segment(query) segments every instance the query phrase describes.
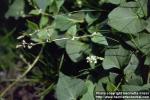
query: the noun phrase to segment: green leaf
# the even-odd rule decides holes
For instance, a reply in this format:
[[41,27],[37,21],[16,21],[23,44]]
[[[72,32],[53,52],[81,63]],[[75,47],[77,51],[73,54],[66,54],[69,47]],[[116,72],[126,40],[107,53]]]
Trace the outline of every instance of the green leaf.
[[150,34],[150,16],[147,21],[146,21],[148,25],[147,24],[146,29]]
[[132,40],[134,44],[130,44],[137,48],[141,50],[145,55],[149,55],[150,51],[149,49],[150,47],[150,34],[144,33],[139,33],[135,39],[133,38]]
[[121,32],[133,34],[135,34],[143,30],[144,30],[145,26],[146,26],[146,22],[142,19],[140,19],[137,15],[133,10],[134,9],[128,8],[116,7],[118,8],[116,8],[112,11],[109,13],[108,18],[109,18],[108,23],[111,27]]
[[134,85],[142,85],[143,83],[142,77],[138,75],[135,74],[135,72],[138,66],[139,62],[137,57],[133,54],[131,57],[131,58],[127,67],[124,69],[125,79],[127,83],[127,84]]
[[86,13],[85,19],[88,24],[89,25],[91,25],[95,20],[96,22],[97,18],[91,14],[89,12],[87,15]]
[[56,37],[53,35],[57,33],[56,32],[53,28],[53,27],[50,26],[39,30],[35,30],[35,32],[31,35],[31,39],[36,42],[42,43],[45,42],[52,42],[52,39],[53,41]]
[[68,29],[72,26],[76,24],[77,23],[82,23],[84,21],[83,16],[84,16],[83,13],[76,13],[72,14],[69,14],[69,16],[61,15],[56,15],[55,18],[55,25],[56,29],[60,29],[60,31],[64,31]]
[[66,51],[68,55],[71,59],[73,62],[77,62],[81,60],[83,58],[83,54],[88,50],[89,50],[89,46],[86,44],[76,40],[68,40],[66,46]]
[[6,14],[5,15],[6,18],[11,17],[15,17],[16,19],[21,16],[24,16],[24,7],[25,5],[24,0],[15,0],[12,4],[12,6],[11,4]]
[[137,11],[137,13],[140,17],[144,17],[145,16],[146,18],[147,14],[147,11],[148,13],[147,8],[148,0],[136,0],[137,3],[139,7]]
[[97,32],[96,35],[95,35],[91,38],[93,42],[99,44],[108,45],[106,38],[99,32]]
[[137,10],[138,6],[137,2],[131,1],[130,2],[126,2],[121,4],[120,7],[125,8],[132,8],[133,11],[134,9]]
[[85,90],[85,85],[84,81],[80,79],[72,78],[63,74],[64,73],[60,73],[59,75],[59,79],[57,84],[56,87],[56,98],[59,100],[77,100],[77,98],[83,94]]
[[66,35],[67,35],[71,37],[75,36],[78,30],[77,31],[77,27],[78,26],[74,25],[68,29],[66,33]]
[[34,15],[40,15],[41,14],[41,10],[39,9],[34,9],[36,10],[31,10],[29,13],[29,14]]
[[35,30],[39,29],[38,25],[35,23],[29,20],[27,20],[27,24],[29,29],[34,30]]
[[109,3],[116,4],[120,4],[126,2],[126,0],[108,0]]
[[149,91],[150,87],[150,84],[146,84],[142,86],[134,85],[122,85],[122,90],[125,91],[145,91],[143,90]]
[[58,33],[53,35],[57,36],[55,37],[60,39],[63,38],[68,38],[68,39],[64,39],[63,41],[63,39],[59,41],[55,41],[56,44],[62,48],[65,48],[66,46],[67,40],[70,38],[70,39],[74,37],[72,36],[75,36],[77,32],[77,28],[76,25],[73,25],[73,26],[69,28],[65,34],[60,34]]
[[95,86],[91,81],[87,80],[86,82],[86,86],[88,89],[86,93],[85,93],[81,99],[82,100],[95,100],[94,97],[94,92]]
[[137,75],[134,73],[127,73],[125,77],[125,79],[127,83],[127,84],[132,85],[142,85],[143,83],[142,77],[138,75]]
[[133,85],[122,85],[122,90],[125,91],[140,91],[141,90],[141,86]]
[[73,21],[77,23],[83,23],[84,21],[85,16],[84,12],[76,12],[78,13],[69,14],[68,17]]
[[135,1],[127,2],[121,4],[120,7],[127,8],[132,8],[132,10],[139,16],[137,17],[143,18],[141,17],[146,17],[147,15],[147,0],[136,0],[136,3]]
[[104,84],[106,84],[110,82],[109,77],[107,76],[103,77],[98,81]]
[[128,63],[129,55],[129,51],[125,50],[122,46],[120,46],[116,49],[107,49],[105,52],[105,57],[103,61],[103,65],[104,69],[118,68],[119,70],[121,68]]
[[115,84],[116,82],[116,77],[119,75],[116,73],[110,72],[109,75],[109,79],[112,84]]
[[107,91],[109,91],[113,92],[115,90],[115,86],[112,84],[114,83],[108,82],[106,88]]
[[150,55],[148,55],[147,54],[146,59],[144,63],[146,65],[150,65]]
[[38,7],[40,9],[43,11],[45,11],[47,7],[50,3],[50,1],[48,0],[33,0],[34,2]]
[[99,2],[104,3],[109,3],[116,4],[120,4],[126,2],[126,0],[102,0]]
[[70,38],[68,37],[64,34],[59,34],[57,31],[54,35],[53,33],[53,39],[61,39],[54,42],[59,46],[59,47],[64,48],[66,47],[67,39],[63,39],[66,38]]
[[49,20],[49,18],[48,17],[43,15],[44,16],[41,16],[39,27],[40,25],[40,29],[41,28],[47,25]]
[[[138,66],[139,62],[137,57],[133,54],[131,57],[131,58],[127,66],[124,70],[124,74],[126,74],[134,73]],[[128,76],[129,75],[127,75],[127,76]]]
[[64,2],[64,0],[51,0],[51,2],[49,8],[49,12],[54,12],[52,13],[57,14],[59,11]]
[[57,15],[55,18],[55,27],[56,29],[60,29],[60,31],[64,31],[68,29],[75,24],[75,22],[71,20],[66,16],[61,15]]
[[99,80],[96,86],[95,91],[95,92],[100,91],[105,91],[104,87],[103,86],[103,82],[100,81],[102,80]]

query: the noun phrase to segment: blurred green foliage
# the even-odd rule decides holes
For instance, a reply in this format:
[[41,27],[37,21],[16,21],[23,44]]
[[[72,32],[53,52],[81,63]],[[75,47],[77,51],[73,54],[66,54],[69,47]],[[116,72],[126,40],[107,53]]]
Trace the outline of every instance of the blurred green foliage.
[[[26,84],[32,83],[33,84],[43,84],[37,92],[41,100],[50,100],[49,98],[61,100],[94,100],[94,98],[96,91],[149,91],[150,89],[150,54],[149,50],[150,46],[149,29],[150,23],[147,5],[149,0],[71,0],[7,0],[5,3],[6,7],[3,8],[5,13],[1,15],[1,19],[3,19],[3,23],[1,29],[2,34],[0,38],[0,67],[1,71],[5,70],[9,70],[9,68],[14,67],[15,68],[18,61],[22,61],[22,67],[20,67],[20,73],[24,72],[21,78],[26,77],[27,79],[36,80],[36,82],[30,81]],[[40,50],[44,50],[39,55]],[[34,64],[34,58],[36,62]],[[27,65],[27,67],[23,66]],[[18,81],[14,83],[20,82]]]

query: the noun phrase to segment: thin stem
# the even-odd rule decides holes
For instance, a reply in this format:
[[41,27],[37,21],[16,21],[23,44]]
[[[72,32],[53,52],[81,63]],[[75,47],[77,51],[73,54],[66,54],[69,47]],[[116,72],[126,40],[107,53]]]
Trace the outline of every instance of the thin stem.
[[35,59],[31,65],[29,65],[27,70],[20,76],[11,84],[0,94],[0,98],[2,98],[13,86],[17,84],[20,80],[26,76],[26,74],[30,72],[30,71],[35,65],[38,61],[43,51],[43,47],[42,47],[38,55]]
[[54,87],[54,83],[51,84],[51,85],[40,94],[39,95],[41,98],[43,100],[44,96],[48,94],[53,88]]
[[[21,79],[18,81],[23,82],[38,82],[38,79]],[[15,79],[5,79],[0,81],[4,82],[12,82],[17,80]]]
[[61,60],[59,66],[59,70],[58,73],[60,71],[64,60],[64,53],[61,58]]
[[117,91],[120,86],[122,82],[122,78],[121,80],[117,86],[114,91]]
[[112,40],[118,43],[119,43],[119,41],[110,37],[106,36],[107,37],[97,34],[92,35],[94,34],[92,34],[90,35],[78,36],[74,36],[71,38],[66,37],[62,38],[57,38],[48,42],[47,42],[34,43],[33,47],[34,46],[40,44],[49,43],[57,41],[67,40],[71,40],[84,38],[91,37],[95,36],[104,37],[108,39]]

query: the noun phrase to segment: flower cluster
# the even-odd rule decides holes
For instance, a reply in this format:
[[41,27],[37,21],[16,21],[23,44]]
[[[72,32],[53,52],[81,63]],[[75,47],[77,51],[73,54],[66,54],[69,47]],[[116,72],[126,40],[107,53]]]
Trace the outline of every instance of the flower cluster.
[[17,45],[16,48],[20,48],[21,47],[26,48],[26,46],[29,50],[30,49],[36,44],[32,43],[28,43],[24,40],[22,40],[22,43]]
[[90,57],[89,55],[86,59],[88,63],[92,63],[96,64],[98,60],[103,60],[104,58],[92,55]]

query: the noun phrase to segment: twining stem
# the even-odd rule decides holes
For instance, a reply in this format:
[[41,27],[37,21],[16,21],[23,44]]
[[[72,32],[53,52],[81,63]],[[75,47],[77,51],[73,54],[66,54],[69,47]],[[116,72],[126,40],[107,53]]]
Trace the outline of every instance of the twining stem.
[[11,84],[0,94],[0,98],[2,98],[13,86],[17,84],[20,80],[26,76],[26,74],[30,72],[30,71],[35,65],[38,61],[43,51],[43,47],[42,47],[39,53],[35,59],[32,64],[28,65],[28,69],[20,76]]

